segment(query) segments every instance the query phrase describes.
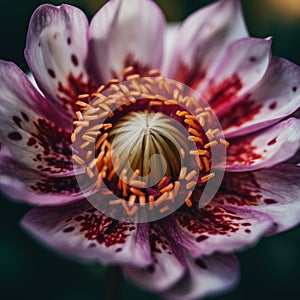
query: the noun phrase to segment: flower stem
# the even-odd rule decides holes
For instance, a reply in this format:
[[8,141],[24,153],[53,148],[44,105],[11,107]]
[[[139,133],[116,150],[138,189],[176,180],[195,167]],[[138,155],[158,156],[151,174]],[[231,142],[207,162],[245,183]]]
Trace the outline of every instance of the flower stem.
[[120,299],[121,291],[122,277],[121,270],[119,266],[109,266],[108,268],[107,266],[106,287],[106,300],[118,300]]

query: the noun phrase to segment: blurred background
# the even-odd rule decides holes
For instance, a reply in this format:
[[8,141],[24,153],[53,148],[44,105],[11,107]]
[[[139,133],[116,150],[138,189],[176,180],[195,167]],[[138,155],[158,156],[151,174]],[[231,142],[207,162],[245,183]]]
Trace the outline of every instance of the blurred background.
[[[2,196],[1,203],[0,252],[0,298],[5,299],[59,300],[104,299],[105,277],[103,268],[97,264],[83,265],[63,258],[38,244],[22,231],[18,222],[30,207],[26,205],[14,203]],[[241,265],[241,283],[234,291],[212,299],[221,300],[286,299],[293,300],[300,299],[299,281],[300,277],[300,227],[271,238],[264,238],[258,246],[238,254]],[[300,0],[243,0],[242,4],[247,24],[251,35],[257,37],[264,37],[273,36],[273,53],[277,56],[282,56],[300,65]],[[12,61],[19,65],[26,72],[27,67],[23,54],[28,23],[31,15],[35,8],[44,3],[62,4],[59,0],[46,1],[28,0],[0,0],[0,58]],[[211,2],[203,0],[157,0],[166,15],[169,22],[180,22],[193,11]],[[159,299],[157,296],[141,290],[125,281],[122,286],[122,299]],[[90,18],[105,1],[79,0],[70,0],[64,2],[80,7]]]

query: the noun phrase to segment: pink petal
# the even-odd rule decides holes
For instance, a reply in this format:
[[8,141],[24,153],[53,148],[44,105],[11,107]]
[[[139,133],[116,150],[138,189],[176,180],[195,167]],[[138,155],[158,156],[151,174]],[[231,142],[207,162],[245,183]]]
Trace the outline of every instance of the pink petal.
[[260,238],[272,225],[272,221],[266,214],[259,212],[254,212],[248,208],[236,207],[232,205],[226,205],[211,203],[204,208],[199,210],[189,209],[186,211],[176,212],[175,217],[176,223],[181,232],[182,239],[177,241],[179,245],[187,249],[192,257],[196,257],[204,255],[210,255],[216,252],[229,253],[233,251],[243,249],[246,247],[256,244]]
[[269,63],[270,55],[271,39],[265,39],[245,38],[234,42],[229,46],[223,58],[206,90],[203,93],[204,98],[208,101],[219,117],[220,116],[230,111],[232,105],[239,101],[239,99],[250,91],[261,79],[264,75],[267,69]]
[[86,261],[98,261],[104,264],[119,263],[142,267],[150,263],[150,259],[149,244],[144,241],[142,243],[139,233],[138,225],[116,221],[102,214],[94,208],[86,201],[82,201],[68,206],[60,207],[38,207],[34,208],[26,214],[22,221],[23,227],[35,237],[50,247],[58,251],[64,255]]
[[239,1],[233,0],[222,0],[212,4],[192,14],[181,26],[177,36],[176,44],[167,76],[174,79],[182,82],[195,89],[197,89],[201,92],[203,88],[201,84],[206,83],[212,78],[217,67],[229,44],[238,39],[248,36],[247,30],[245,26]]
[[[11,198],[21,201],[25,201],[32,204],[53,205],[60,205],[75,201],[79,199],[82,199],[83,195],[77,183],[77,179],[72,172],[60,174],[52,174],[50,175],[45,172],[40,171],[30,168],[10,157],[6,147],[1,149],[0,164],[0,190]],[[88,195],[89,191],[87,186],[85,193]]]
[[182,250],[178,246],[173,240],[168,237],[168,232],[170,227],[163,231],[157,224],[153,223],[150,227],[149,232],[149,237],[152,257],[153,261],[147,267],[143,268],[124,267],[125,275],[140,286],[151,291],[163,292],[175,284],[184,274],[186,268],[186,264]]
[[160,9],[154,2],[147,0],[115,0],[109,2],[101,8],[92,20],[89,32],[91,47],[93,54],[92,62],[99,79],[105,82],[116,77],[122,78],[122,73],[123,69],[129,66],[133,66],[138,73],[144,74],[150,69],[155,69],[161,67],[163,41],[165,25],[165,19]]
[[68,5],[64,5],[57,7],[50,5],[41,5],[34,13],[31,19],[28,32],[25,53],[26,59],[31,70],[39,86],[43,93],[61,108],[67,110],[73,117],[74,104],[77,99],[77,95],[81,93],[87,93],[90,89],[91,83],[85,68],[88,52],[88,42],[87,38],[88,22],[83,12],[76,8]]
[[300,199],[299,195],[300,185],[300,167],[287,164],[279,164],[274,167],[251,172],[229,173],[225,174],[225,180],[219,193],[216,198],[216,203],[224,205],[247,206],[249,211],[267,214],[272,220],[274,224],[266,234],[274,234],[292,228],[300,222]]
[[71,133],[64,129],[67,123],[51,104],[33,87],[28,78],[21,70],[11,63],[0,61],[0,88],[1,92],[0,99],[1,104],[0,109],[0,118],[1,128],[0,135],[2,144],[7,145],[11,154],[20,162],[31,168],[42,170],[46,172],[55,173],[68,171],[72,169],[71,157],[70,138]]
[[197,299],[221,293],[232,288],[237,285],[239,278],[239,267],[238,262],[235,256],[231,255],[214,254],[214,255],[207,257],[203,257],[195,259],[188,259],[188,271],[181,281],[179,282],[171,289],[164,294],[165,298],[175,300],[188,300]]
[[176,23],[171,23],[167,25],[167,26],[164,39],[164,44],[163,51],[164,49],[163,57],[162,74],[167,74],[168,68],[168,66],[171,66],[173,62],[172,61],[172,55],[173,49],[177,47],[176,43],[176,39],[180,25]]
[[223,115],[220,120],[227,138],[241,135],[252,132],[270,125],[289,115],[299,108],[300,104],[300,68],[292,63],[281,58],[273,57],[271,61],[264,77],[259,84],[254,90],[231,109],[229,114]]
[[229,140],[230,144],[227,155],[227,164],[226,171],[249,171],[268,167],[284,161],[292,157],[300,147],[300,120],[292,118],[279,123],[262,131],[235,139]]

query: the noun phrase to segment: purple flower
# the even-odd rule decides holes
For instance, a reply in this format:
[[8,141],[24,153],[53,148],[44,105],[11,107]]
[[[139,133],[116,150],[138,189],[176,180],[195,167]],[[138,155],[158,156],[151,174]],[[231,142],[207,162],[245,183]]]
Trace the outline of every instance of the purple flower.
[[[67,5],[58,6],[44,5],[35,10],[30,23],[25,53],[28,64],[39,89],[35,88],[25,74],[10,62],[0,61],[1,138],[0,185],[2,190],[12,198],[38,205],[25,216],[22,223],[25,228],[48,245],[66,255],[87,261],[95,260],[105,264],[120,264],[126,276],[144,288],[159,292],[169,299],[192,299],[218,293],[235,285],[239,279],[238,263],[233,253],[256,243],[261,237],[276,234],[297,225],[300,221],[299,168],[295,163],[299,163],[300,125],[296,112],[300,105],[300,69],[287,60],[270,55],[271,39],[249,38],[243,19],[239,2],[235,0],[221,0],[194,13],[185,20],[177,30],[167,27],[161,11],[151,0],[112,0],[99,10],[89,25],[85,15],[77,8]],[[226,170],[222,184],[214,198],[202,208],[198,208],[199,193],[211,175],[210,138],[199,126],[202,116],[195,120],[177,106],[181,95],[172,91],[175,103],[156,96],[151,101],[142,89],[140,95],[144,100],[121,105],[119,113],[102,115],[110,120],[104,127],[89,131],[89,136],[82,128],[94,126],[106,107],[99,94],[115,89],[118,94],[118,83],[126,80],[132,82],[138,77],[162,78],[159,73],[193,88],[205,98],[220,120],[228,145]],[[178,130],[170,126],[166,118],[174,115],[190,133],[190,139],[197,144],[197,159],[199,175],[196,179],[194,192],[185,197],[182,207],[162,219],[146,223],[133,223],[115,220],[95,209],[84,197],[100,190],[101,181],[130,203],[153,203],[176,189],[182,169],[177,167],[178,156],[172,145],[186,146]],[[124,146],[137,145],[134,169],[145,175],[149,170],[141,156],[159,153],[168,155],[165,180],[149,188],[142,186],[135,188],[133,184],[124,187],[123,177],[112,173],[111,159],[108,155],[114,130],[126,124],[126,130],[116,149],[121,158]],[[93,167],[102,175],[94,178],[93,168],[85,168],[80,176],[89,177],[94,184],[83,193],[73,166],[92,162],[89,147],[95,141],[97,158]],[[154,142],[141,141],[137,131],[145,125]],[[156,134],[157,130],[170,137],[167,143]],[[127,215],[134,214],[129,205],[122,203]],[[150,80],[144,87],[148,91],[155,87]],[[73,142],[82,141],[74,155]],[[182,177],[195,177],[192,169]],[[103,106],[96,107],[96,100]]]

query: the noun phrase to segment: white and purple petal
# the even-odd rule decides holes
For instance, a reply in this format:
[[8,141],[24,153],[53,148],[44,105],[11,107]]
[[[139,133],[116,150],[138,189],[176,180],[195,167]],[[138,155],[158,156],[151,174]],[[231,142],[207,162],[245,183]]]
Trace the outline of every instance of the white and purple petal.
[[170,66],[166,76],[184,83],[193,88],[201,92],[204,85],[205,87],[214,74],[217,67],[228,46],[234,41],[248,36],[247,30],[243,18],[239,1],[234,0],[222,0],[212,4],[194,13],[185,20],[181,26],[178,32]]
[[215,198],[216,204],[223,205],[230,205],[246,207],[249,211],[262,213],[267,215],[272,219],[273,225],[265,234],[274,234],[291,228],[300,223],[300,167],[289,164],[279,164],[273,167],[249,172],[226,173],[220,190]]
[[266,214],[249,210],[245,207],[236,207],[232,205],[225,205],[212,203],[199,210],[193,209],[189,209],[185,211],[179,211],[175,213],[175,223],[178,227],[178,231],[181,237],[178,241],[178,245],[188,250],[189,254],[193,257],[198,257],[204,255],[210,255],[216,252],[226,253],[230,253],[236,250],[240,250],[253,245],[257,243],[261,236],[265,234],[273,224],[271,218]]
[[113,78],[123,78],[122,72],[125,68],[130,66],[134,67],[134,72],[138,73],[143,76],[151,69],[157,69],[161,67],[163,51],[164,30],[166,26],[164,17],[159,7],[153,1],[147,0],[113,0],[105,4],[93,18],[89,30],[90,45],[92,53],[92,62],[99,81],[106,82]]
[[85,176],[83,175],[78,175],[75,177],[72,171],[59,174],[45,172],[29,168],[12,157],[6,146],[1,148],[0,157],[0,187],[1,191],[13,199],[20,201],[25,201],[32,204],[49,205],[59,205],[77,201],[83,198],[83,191],[86,196],[92,194],[92,190],[90,186],[86,186],[80,189],[77,182],[78,176]]
[[238,261],[234,255],[226,255],[217,253],[210,256],[201,257],[194,259],[187,257],[187,263],[188,267],[185,276],[175,285],[169,290],[163,294],[166,299],[175,300],[189,300],[198,299],[215,295],[233,288],[238,284],[239,278],[239,266]]
[[76,8],[65,4],[58,7],[46,4],[39,7],[34,13],[31,19],[28,32],[25,52],[25,56],[31,71],[39,87],[46,97],[50,99],[62,110],[72,116],[74,109],[78,94],[89,92],[92,84],[86,70],[88,51],[88,22],[86,17],[83,12]]
[[168,232],[172,229],[172,224],[165,224],[162,221],[159,225],[158,223],[149,224],[148,237],[151,249],[152,263],[144,268],[123,267],[126,276],[142,287],[149,290],[159,292],[165,291],[178,282],[184,274],[186,269],[186,263],[183,251],[170,236]]
[[22,225],[27,231],[50,247],[58,251],[65,256],[79,259],[83,261],[97,261],[105,264],[118,263],[141,267],[149,265],[151,261],[149,242],[145,240],[139,229],[139,225],[122,222],[109,218],[98,211],[85,200],[71,205],[56,207],[38,207],[34,208],[26,214],[22,221]]
[[63,128],[68,127],[65,120],[51,104],[33,87],[28,78],[18,67],[11,63],[0,61],[0,86],[1,92],[0,99],[1,105],[0,109],[1,129],[0,133],[1,143],[5,144],[14,158],[28,167],[50,173],[66,172],[72,169],[70,141],[70,132]]
[[210,104],[218,116],[221,116],[227,113],[230,113],[231,107],[251,91],[263,77],[268,67],[270,56],[271,39],[258,39],[249,37],[237,40],[230,45],[226,51],[220,63],[207,87],[203,92],[202,95]]
[[239,138],[229,139],[230,145],[228,149],[226,171],[249,171],[257,169],[270,167],[276,164],[284,161],[294,156],[297,151],[300,147],[300,120],[294,118],[290,118],[286,120],[268,128]]
[[230,113],[221,115],[220,120],[226,137],[233,137],[243,135],[260,129],[266,127],[291,114],[299,108],[300,104],[300,68],[287,60],[281,58],[273,57],[263,78],[250,94],[247,95],[231,108]]

